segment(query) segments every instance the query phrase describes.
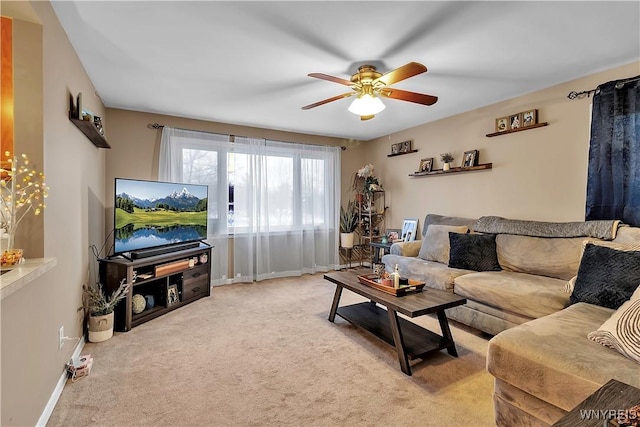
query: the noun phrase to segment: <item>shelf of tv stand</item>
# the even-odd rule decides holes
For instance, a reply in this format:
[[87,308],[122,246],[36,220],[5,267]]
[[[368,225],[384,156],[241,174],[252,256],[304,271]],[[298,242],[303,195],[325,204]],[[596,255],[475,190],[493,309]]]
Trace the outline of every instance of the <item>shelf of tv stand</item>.
[[[126,297],[116,306],[115,315],[115,330],[124,332],[153,319],[204,297],[210,296],[211,258],[212,247],[201,243],[198,247],[174,251],[169,253],[131,260],[121,257],[99,260],[99,269],[100,281],[109,293],[117,288],[121,280],[125,279],[132,284]],[[183,261],[191,258],[200,257],[206,254],[207,262],[197,264],[193,267],[185,267],[169,273],[133,281],[133,273],[139,270],[146,272],[155,271],[155,267],[164,264]],[[154,296],[156,306],[135,315],[132,309],[132,300],[134,294],[150,294]],[[180,301],[167,306],[167,287],[172,284],[177,284],[180,296]]]
[[488,163],[475,166],[465,167],[460,167],[450,168],[447,172],[441,169],[435,170],[428,172],[416,172],[408,175],[411,177],[418,177],[438,175],[445,175],[458,173],[463,172],[477,171],[480,170],[492,169],[492,163]]

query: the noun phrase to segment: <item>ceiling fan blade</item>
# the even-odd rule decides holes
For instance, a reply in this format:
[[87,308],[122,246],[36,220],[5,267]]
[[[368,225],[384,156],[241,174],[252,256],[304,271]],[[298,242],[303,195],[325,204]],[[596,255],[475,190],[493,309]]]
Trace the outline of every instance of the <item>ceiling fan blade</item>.
[[308,76],[337,83],[349,86],[354,85],[351,81],[336,77],[322,73],[309,73]]
[[383,75],[372,82],[373,85],[380,82],[388,86],[390,85],[422,73],[427,72],[427,67],[422,64],[414,62],[409,63],[404,65]]
[[303,110],[307,110],[318,106],[326,104],[333,101],[339,100],[343,98],[349,97],[355,94],[355,92],[348,92],[350,93],[346,93],[339,95],[311,104],[302,107]]
[[397,89],[390,88],[385,88],[380,91],[380,95],[390,98],[412,102],[425,105],[431,105],[437,102],[438,98],[435,96],[418,93]]

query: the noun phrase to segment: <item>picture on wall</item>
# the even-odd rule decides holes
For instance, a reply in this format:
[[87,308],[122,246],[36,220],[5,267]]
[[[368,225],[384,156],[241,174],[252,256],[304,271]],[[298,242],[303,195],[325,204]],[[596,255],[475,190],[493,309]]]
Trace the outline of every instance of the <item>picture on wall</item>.
[[419,167],[418,172],[431,172],[432,170],[433,162],[433,158],[424,158],[426,159],[421,159]]
[[478,161],[478,150],[470,150],[464,152],[462,166],[463,168],[468,167],[476,166]]
[[509,129],[509,117],[502,117],[497,119],[496,120],[496,132],[501,132],[505,131]]
[[537,124],[537,111],[538,110],[535,109],[531,110],[525,111],[521,114],[523,114],[522,125],[523,127],[530,126],[536,124]]
[[402,146],[402,143],[396,143],[391,145],[391,154],[399,154]]
[[518,114],[511,115],[509,119],[509,128],[512,129],[516,129],[521,127],[522,125],[522,113],[518,113]]
[[410,140],[408,140],[401,143],[400,142],[401,146],[400,152],[404,153],[408,153],[411,152],[411,145],[412,141]]
[[418,219],[404,219],[403,223],[401,239],[402,241],[407,242],[416,240],[417,227],[418,223]]

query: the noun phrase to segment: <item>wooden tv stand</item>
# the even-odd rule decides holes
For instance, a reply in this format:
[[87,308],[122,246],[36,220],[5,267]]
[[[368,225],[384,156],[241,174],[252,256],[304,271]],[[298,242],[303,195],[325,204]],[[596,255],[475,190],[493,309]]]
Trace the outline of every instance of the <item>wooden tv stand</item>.
[[[128,283],[132,283],[127,296],[117,306],[115,312],[115,331],[128,331],[132,328],[180,307],[210,295],[211,259],[211,246],[200,243],[199,247],[143,258],[131,260],[121,257],[99,260],[99,278],[106,291],[110,293],[118,287],[122,279],[126,279]],[[132,299],[135,294],[139,294],[143,296],[152,295],[154,300],[154,307],[147,309],[137,314],[133,313]],[[173,301],[169,294],[172,289],[177,290],[177,300]],[[189,260],[194,260],[191,268]]]

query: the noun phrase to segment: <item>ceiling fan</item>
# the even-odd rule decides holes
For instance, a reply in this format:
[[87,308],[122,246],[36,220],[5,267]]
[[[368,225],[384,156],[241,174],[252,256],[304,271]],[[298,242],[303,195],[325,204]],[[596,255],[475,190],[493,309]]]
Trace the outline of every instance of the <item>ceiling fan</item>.
[[302,107],[302,109],[306,110],[338,100],[356,95],[357,97],[349,107],[349,111],[360,116],[361,120],[367,120],[371,119],[385,108],[379,97],[386,97],[426,105],[432,105],[439,99],[435,96],[427,95],[388,87],[393,84],[427,71],[426,66],[415,62],[411,62],[384,74],[377,71],[374,65],[363,65],[359,67],[357,72],[348,80],[321,73],[310,73],[308,76],[341,84],[350,87],[354,91],[345,93]]

